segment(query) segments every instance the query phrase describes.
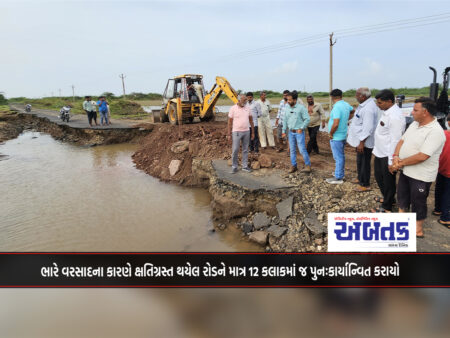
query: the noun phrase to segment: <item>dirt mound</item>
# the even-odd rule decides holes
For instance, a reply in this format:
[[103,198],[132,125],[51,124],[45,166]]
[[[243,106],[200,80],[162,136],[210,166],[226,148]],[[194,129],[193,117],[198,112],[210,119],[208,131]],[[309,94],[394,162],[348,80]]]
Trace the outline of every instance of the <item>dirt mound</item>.
[[[226,123],[217,122],[215,123],[201,123],[178,126],[174,126],[167,124],[156,124],[152,133],[143,140],[142,146],[133,156],[136,167],[155,177],[157,177],[165,181],[175,181],[184,185],[194,185],[191,167],[193,157],[200,157],[206,159],[226,159],[230,158],[230,152],[226,137]],[[176,173],[171,177],[169,167],[173,160],[180,160],[181,164]],[[186,141],[187,145],[180,148],[175,144],[180,141]]]

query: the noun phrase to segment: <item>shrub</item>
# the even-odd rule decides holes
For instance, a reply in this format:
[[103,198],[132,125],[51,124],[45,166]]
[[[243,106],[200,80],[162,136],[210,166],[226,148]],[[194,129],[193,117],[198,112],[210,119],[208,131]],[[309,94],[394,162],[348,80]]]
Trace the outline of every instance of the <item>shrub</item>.
[[112,114],[125,115],[134,115],[145,114],[145,112],[139,103],[133,101],[120,99],[119,100],[115,100],[110,102],[110,109]]

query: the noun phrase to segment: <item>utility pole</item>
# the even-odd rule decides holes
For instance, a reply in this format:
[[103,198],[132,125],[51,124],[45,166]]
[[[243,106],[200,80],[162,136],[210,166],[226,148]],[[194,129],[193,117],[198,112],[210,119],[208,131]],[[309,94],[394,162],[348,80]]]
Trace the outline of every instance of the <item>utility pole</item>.
[[119,77],[120,77],[122,81],[123,91],[123,96],[125,100],[126,91],[125,93],[125,88],[124,79],[127,77],[123,75],[125,74],[120,74]]
[[[333,37],[334,33],[332,32],[329,36],[330,56],[330,63],[329,82],[329,91],[331,92],[333,89],[333,47],[336,43],[336,38],[333,42]],[[330,96],[329,103],[329,109],[331,113],[331,111],[332,101]]]
[[60,88],[58,89],[59,93],[59,98],[61,98],[61,89]]
[[73,98],[73,102],[75,102],[75,98],[74,97],[75,95],[74,90],[75,86],[74,85],[70,86],[72,87]]

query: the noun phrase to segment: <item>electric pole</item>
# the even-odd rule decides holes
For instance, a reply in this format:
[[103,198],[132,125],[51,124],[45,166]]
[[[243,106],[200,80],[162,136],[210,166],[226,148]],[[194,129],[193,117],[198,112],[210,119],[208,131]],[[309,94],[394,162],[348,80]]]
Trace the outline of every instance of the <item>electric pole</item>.
[[73,98],[73,102],[75,102],[75,98],[74,97],[75,95],[74,90],[75,86],[74,85],[70,86],[72,87]]
[[61,89],[60,88],[58,89],[59,93],[59,97],[61,98]]
[[[336,38],[333,42],[333,37],[334,33],[330,33],[329,36],[330,56],[330,63],[329,82],[329,91],[331,92],[333,89],[333,47],[336,43]],[[329,109],[331,113],[332,100],[330,95],[329,104]]]
[[127,77],[123,75],[125,74],[120,74],[119,77],[120,77],[122,81],[123,91],[123,96],[125,100],[126,91],[125,93],[125,88],[124,79]]

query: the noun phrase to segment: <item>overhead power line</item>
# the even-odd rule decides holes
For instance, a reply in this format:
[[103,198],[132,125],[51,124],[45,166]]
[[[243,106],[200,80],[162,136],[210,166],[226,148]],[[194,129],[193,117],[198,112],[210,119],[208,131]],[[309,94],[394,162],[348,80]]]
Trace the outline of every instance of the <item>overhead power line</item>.
[[[443,14],[432,15],[409,19],[399,20],[377,24],[344,29],[334,31],[335,36],[338,38],[370,34],[395,30],[411,28],[442,23],[450,21],[450,13],[441,13]],[[259,55],[276,52],[287,49],[318,43],[328,39],[328,33],[323,33],[321,34],[316,34],[311,36],[258,48],[235,53],[225,56],[226,59],[235,58],[239,58]]]

